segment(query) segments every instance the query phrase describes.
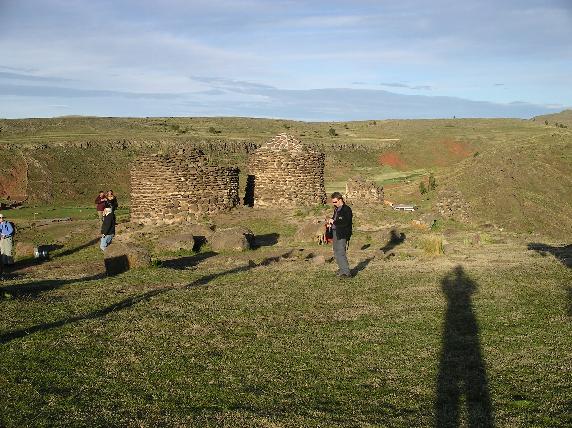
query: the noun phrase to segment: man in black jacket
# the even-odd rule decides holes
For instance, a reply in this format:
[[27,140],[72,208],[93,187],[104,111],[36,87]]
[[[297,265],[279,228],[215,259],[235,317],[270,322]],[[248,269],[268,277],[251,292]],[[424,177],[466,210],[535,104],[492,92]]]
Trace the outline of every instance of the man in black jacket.
[[106,249],[111,243],[115,234],[115,228],[116,222],[114,213],[110,207],[104,209],[103,216],[104,214],[103,221],[101,227],[101,236],[100,247],[102,251],[105,251]]
[[352,233],[352,211],[350,207],[344,203],[342,195],[338,192],[334,192],[331,196],[332,202],[335,208],[332,218],[327,221],[333,231],[333,250],[335,258],[339,268],[337,275],[343,278],[348,278],[352,276],[349,267],[346,252]]

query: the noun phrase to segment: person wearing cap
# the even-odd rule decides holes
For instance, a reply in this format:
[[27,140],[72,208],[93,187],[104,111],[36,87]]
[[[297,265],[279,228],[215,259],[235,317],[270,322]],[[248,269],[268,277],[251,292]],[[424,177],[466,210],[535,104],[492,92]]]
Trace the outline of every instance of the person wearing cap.
[[103,220],[101,228],[101,236],[100,247],[102,251],[105,251],[106,249],[111,243],[115,234],[115,227],[116,223],[115,219],[115,215],[110,207],[106,207],[103,212]]
[[0,214],[0,251],[2,262],[2,264],[7,265],[13,264],[13,260],[12,255],[13,245],[14,227],[10,222],[6,220],[3,214]]

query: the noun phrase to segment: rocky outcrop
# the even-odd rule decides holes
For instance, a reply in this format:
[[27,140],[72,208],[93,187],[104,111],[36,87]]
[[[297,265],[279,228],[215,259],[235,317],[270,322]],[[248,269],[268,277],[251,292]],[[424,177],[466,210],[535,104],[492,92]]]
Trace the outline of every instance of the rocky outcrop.
[[353,204],[369,204],[382,204],[384,200],[384,196],[383,187],[379,186],[372,181],[367,180],[360,176],[357,176],[349,179],[346,184],[346,192],[345,197],[347,201]]

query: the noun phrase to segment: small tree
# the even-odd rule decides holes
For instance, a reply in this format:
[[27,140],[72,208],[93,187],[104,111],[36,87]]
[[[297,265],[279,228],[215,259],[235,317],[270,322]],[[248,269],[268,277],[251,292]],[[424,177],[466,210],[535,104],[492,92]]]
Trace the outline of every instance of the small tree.
[[425,185],[423,181],[421,181],[419,185],[419,190],[421,195],[423,195],[427,193],[427,190]]
[[429,177],[429,191],[432,191],[436,189],[436,181],[434,176],[432,172]]
[[335,132],[337,131],[333,128],[330,128],[329,131],[329,135],[333,137],[339,135]]

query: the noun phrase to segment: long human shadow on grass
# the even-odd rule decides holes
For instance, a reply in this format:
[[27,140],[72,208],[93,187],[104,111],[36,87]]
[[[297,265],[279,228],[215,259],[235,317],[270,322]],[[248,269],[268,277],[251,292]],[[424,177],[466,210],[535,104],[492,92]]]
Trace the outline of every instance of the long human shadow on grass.
[[99,242],[99,237],[80,245],[66,250],[60,253],[50,254],[52,252],[60,249],[64,246],[60,244],[50,244],[37,246],[39,251],[46,251],[50,258],[45,259],[30,257],[16,261],[13,265],[4,267],[5,272],[12,274],[17,271],[32,266],[48,261],[48,260],[67,256],[82,250]]
[[161,262],[161,266],[167,268],[178,270],[184,270],[188,268],[196,266],[200,262],[206,259],[216,256],[218,253],[211,251],[206,252],[194,254],[190,256],[181,257],[173,259],[166,260]]
[[464,394],[467,410],[467,427],[494,427],[494,419],[492,406],[490,398],[486,369],[481,350],[478,324],[472,307],[471,296],[477,289],[477,284],[468,277],[461,266],[457,266],[442,279],[442,289],[447,299],[447,307],[443,329],[442,348],[437,384],[435,407],[436,418],[435,427],[460,427],[460,409]]
[[548,253],[552,254],[556,258],[564,265],[569,268],[572,268],[572,244],[570,244],[558,247],[540,243],[530,243],[526,246],[529,250],[533,250],[544,256]]
[[352,269],[351,270],[351,275],[354,276],[355,276],[360,272],[365,269],[370,262],[374,259],[374,257],[370,257],[360,262]]
[[386,253],[390,251],[398,245],[402,244],[405,241],[406,237],[405,233],[398,233],[396,229],[392,229],[390,232],[390,238],[388,242],[380,249],[385,253]]
[[35,281],[23,284],[17,284],[0,287],[0,295],[9,295],[10,298],[18,298],[22,297],[31,298],[37,298],[42,293],[57,289],[71,283],[81,283],[101,279],[105,277],[105,275],[101,273],[91,276],[82,278],[66,279],[43,280]]
[[174,285],[148,291],[138,296],[130,297],[101,309],[96,310],[86,314],[66,318],[55,322],[39,324],[34,326],[6,333],[0,335],[0,345],[28,335],[57,328],[74,323],[103,317],[111,313],[130,308],[136,304],[145,302],[156,296],[160,295],[175,289],[190,289],[204,286],[215,279],[230,274],[246,271],[258,266],[265,266],[273,263],[284,257],[288,257],[291,252],[288,252],[282,255],[268,258],[257,264],[251,261],[246,265],[220,272],[203,276],[187,285],[182,286]]
[[76,247],[71,248],[63,251],[60,253],[54,255],[53,258],[58,258],[67,256],[75,253],[94,245],[100,241],[100,238],[95,238],[87,242]]

